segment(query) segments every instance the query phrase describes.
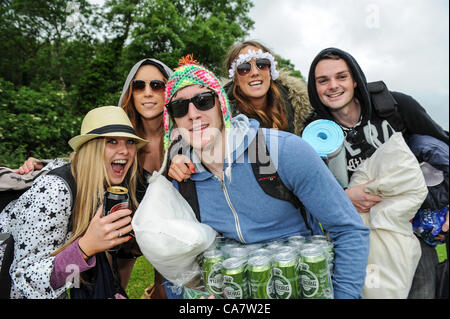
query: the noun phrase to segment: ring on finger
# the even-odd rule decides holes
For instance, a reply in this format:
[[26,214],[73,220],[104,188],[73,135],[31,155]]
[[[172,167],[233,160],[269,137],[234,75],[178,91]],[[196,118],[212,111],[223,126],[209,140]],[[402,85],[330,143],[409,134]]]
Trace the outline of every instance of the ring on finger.
[[119,233],[118,238],[122,237],[122,234],[120,230]]

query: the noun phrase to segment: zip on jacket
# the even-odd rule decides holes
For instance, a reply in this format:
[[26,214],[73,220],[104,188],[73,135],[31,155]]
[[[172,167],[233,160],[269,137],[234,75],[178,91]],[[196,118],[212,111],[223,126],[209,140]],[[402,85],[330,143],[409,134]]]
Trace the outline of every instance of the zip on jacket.
[[[231,202],[226,186],[224,181],[219,179],[217,176],[215,176],[220,182],[224,194],[229,207],[231,210],[233,214],[235,222],[235,225],[236,231],[241,242],[245,244],[246,242],[243,236],[241,229],[238,215],[236,211]],[[225,173],[224,175],[223,174],[225,180]]]

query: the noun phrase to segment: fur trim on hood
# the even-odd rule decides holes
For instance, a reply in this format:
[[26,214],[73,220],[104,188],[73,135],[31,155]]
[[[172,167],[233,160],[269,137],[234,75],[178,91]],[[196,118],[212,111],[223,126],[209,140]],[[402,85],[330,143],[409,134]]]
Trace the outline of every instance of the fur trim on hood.
[[[308,98],[307,86],[304,80],[290,75],[288,71],[284,70],[280,70],[280,74],[278,79],[274,81],[278,88],[283,99],[288,121],[288,131],[299,136],[300,136],[305,126],[306,120],[310,117],[313,112],[313,110]],[[236,104],[236,101],[232,93],[234,81],[230,81],[224,85],[224,87],[228,96],[233,117],[241,113]]]
[[279,78],[274,82],[279,84],[288,90],[288,98],[294,110],[294,116],[293,121],[294,129],[293,133],[300,136],[305,126],[306,119],[313,113],[312,105],[311,107],[307,90],[307,86],[304,80],[297,77],[291,76],[287,71],[281,71]]

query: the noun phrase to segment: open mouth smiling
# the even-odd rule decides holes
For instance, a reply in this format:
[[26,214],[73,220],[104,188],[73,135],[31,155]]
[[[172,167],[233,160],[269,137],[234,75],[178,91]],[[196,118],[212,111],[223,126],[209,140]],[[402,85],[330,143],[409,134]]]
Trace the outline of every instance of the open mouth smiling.
[[127,163],[128,163],[128,160],[127,160],[121,159],[123,160],[114,160],[111,164],[111,165],[113,172],[119,175],[123,174],[124,171]]

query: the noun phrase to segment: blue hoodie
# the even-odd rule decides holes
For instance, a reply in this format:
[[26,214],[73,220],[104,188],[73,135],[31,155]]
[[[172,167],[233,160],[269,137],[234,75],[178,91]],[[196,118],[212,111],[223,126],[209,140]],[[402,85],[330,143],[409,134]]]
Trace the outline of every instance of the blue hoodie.
[[[335,298],[360,298],[365,278],[369,247],[369,230],[364,224],[351,202],[322,160],[309,144],[296,135],[282,131],[267,129],[262,129],[268,149],[272,160],[282,181],[302,202],[308,211],[309,219],[318,219],[329,233],[335,245],[335,264],[333,282]],[[255,137],[259,126],[258,122],[243,115],[232,118],[232,128],[226,137],[232,153],[231,179],[224,174],[223,182],[204,168],[195,152],[189,155],[196,166],[196,173],[191,175],[191,179],[195,181],[202,223],[206,223],[225,236],[247,244],[270,241],[296,235],[310,235],[298,209],[288,202],[271,197],[264,192],[257,182],[248,159],[248,146]],[[316,233],[321,232],[316,220],[310,224]],[[223,169],[229,166],[226,161]],[[173,186],[178,187],[175,180]]]

